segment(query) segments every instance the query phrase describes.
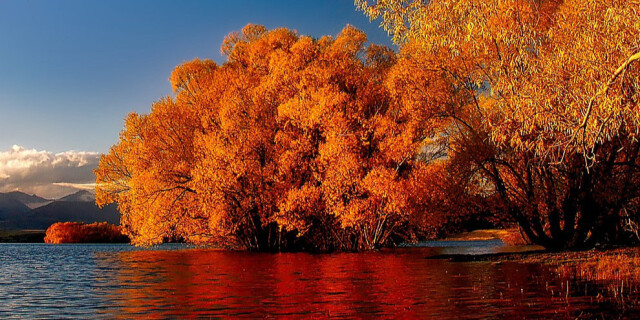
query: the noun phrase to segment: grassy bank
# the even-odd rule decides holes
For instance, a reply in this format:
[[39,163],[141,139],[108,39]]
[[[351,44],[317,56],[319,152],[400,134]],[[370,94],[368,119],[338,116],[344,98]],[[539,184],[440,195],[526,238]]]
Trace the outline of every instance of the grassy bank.
[[45,230],[0,230],[0,243],[44,243]]
[[[579,296],[584,295],[593,297],[592,302],[609,311],[614,310],[624,319],[634,319],[640,317],[640,247],[630,247],[602,250],[597,249],[582,251],[549,252],[541,251],[518,253],[492,254],[476,256],[455,256],[450,258],[455,261],[488,261],[494,263],[503,263],[510,262],[540,264],[546,266],[560,278],[567,279],[567,295],[571,286],[572,294]],[[585,314],[578,319],[600,318],[599,312]]]
[[[640,315],[640,247],[626,247],[624,248],[596,249],[580,251],[567,251],[553,252],[542,250],[514,253],[503,253],[479,255],[446,255],[439,257],[456,261],[482,261],[496,263],[503,263],[512,262],[528,264],[539,264],[545,266],[559,278],[568,279],[566,287],[568,295],[570,285],[574,295],[588,295],[594,297],[593,302],[599,306],[611,310],[617,310],[621,318],[635,318]],[[505,230],[478,230],[453,236],[446,240],[453,240],[466,241],[499,239],[510,245],[521,245],[526,244],[516,228]],[[586,313],[578,318],[599,318],[597,313]]]
[[[640,247],[624,247],[622,248],[597,249],[578,251],[563,251],[555,252],[542,250],[516,253],[504,253],[470,256],[458,255],[450,256],[451,260],[462,261],[489,261],[497,263],[508,262],[533,263],[543,264],[549,266],[559,274],[565,276],[569,276],[588,281],[640,281]],[[519,245],[524,243],[523,239],[517,237],[516,231],[510,230],[479,230],[459,235],[448,239],[457,240],[482,240],[499,239],[510,245]]]
[[536,253],[528,255],[519,255],[503,256],[496,259],[500,261],[510,260],[527,263],[542,263],[548,265],[559,276],[571,279],[586,284],[592,284],[600,288],[596,298],[599,303],[613,306],[619,310],[621,314],[634,314],[633,318],[640,314],[640,247],[633,247],[629,248],[620,248],[605,250],[597,250],[551,253]]

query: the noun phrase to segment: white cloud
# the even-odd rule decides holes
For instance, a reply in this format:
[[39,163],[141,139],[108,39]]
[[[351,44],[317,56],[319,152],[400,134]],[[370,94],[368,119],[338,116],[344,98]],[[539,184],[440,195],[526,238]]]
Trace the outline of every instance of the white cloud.
[[15,191],[20,191],[50,198],[57,198],[82,189],[89,189],[96,179],[93,171],[98,165],[100,154],[93,152],[87,152],[69,151],[55,154],[47,151],[40,151],[33,149],[28,149],[15,145],[6,152],[0,152],[0,192]]
[[59,186],[65,187],[69,187],[81,190],[86,190],[91,191],[95,189],[95,183],[65,183],[62,182],[58,183],[54,183],[54,185]]

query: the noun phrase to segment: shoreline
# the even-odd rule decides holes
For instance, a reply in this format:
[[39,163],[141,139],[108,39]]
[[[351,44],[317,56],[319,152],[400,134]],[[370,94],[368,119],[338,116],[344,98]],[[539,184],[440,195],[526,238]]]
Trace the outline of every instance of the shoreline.
[[21,230],[0,230],[0,243],[44,243],[45,230],[40,230],[25,229]]

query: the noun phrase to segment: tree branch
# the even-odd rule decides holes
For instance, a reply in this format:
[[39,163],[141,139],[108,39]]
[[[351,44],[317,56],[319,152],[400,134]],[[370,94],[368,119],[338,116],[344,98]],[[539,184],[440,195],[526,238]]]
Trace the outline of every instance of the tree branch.
[[621,65],[614,73],[612,77],[605,86],[594,95],[590,100],[587,109],[587,111],[581,123],[573,137],[572,140],[576,137],[579,130],[586,130],[588,120],[592,112],[595,101],[599,95],[607,94],[610,88],[620,75],[628,68],[630,64],[636,61],[640,60],[640,52],[637,53],[628,58],[626,62]]

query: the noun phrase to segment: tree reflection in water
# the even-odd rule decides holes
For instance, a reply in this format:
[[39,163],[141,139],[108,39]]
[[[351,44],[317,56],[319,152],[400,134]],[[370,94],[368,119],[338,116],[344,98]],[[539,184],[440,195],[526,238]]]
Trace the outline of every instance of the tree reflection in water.
[[303,253],[268,254],[199,249],[167,251],[133,251],[104,256],[96,260],[115,273],[104,284],[96,285],[96,293],[109,301],[103,315],[113,317],[143,316],[147,318],[164,318],[168,317],[197,318],[208,316],[263,318],[268,317],[356,317],[466,319],[495,318],[576,318],[579,314],[601,312],[591,298],[571,289],[566,293],[565,280],[556,278],[553,273],[541,266],[532,264],[475,262],[450,262],[446,260],[428,259],[434,252],[428,248],[413,248],[364,253],[344,253],[316,255]]

